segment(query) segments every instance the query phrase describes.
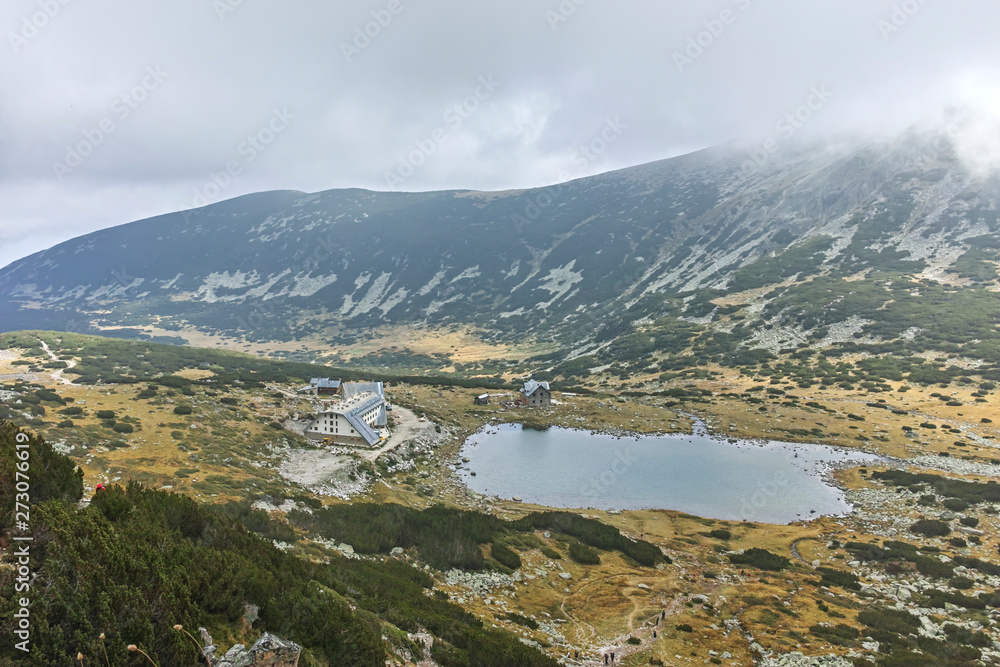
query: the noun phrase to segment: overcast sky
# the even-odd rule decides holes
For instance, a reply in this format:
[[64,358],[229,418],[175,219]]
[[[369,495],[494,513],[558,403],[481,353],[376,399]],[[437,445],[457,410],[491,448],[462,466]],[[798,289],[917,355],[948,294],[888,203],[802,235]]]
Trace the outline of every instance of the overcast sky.
[[0,266],[59,242],[97,229],[261,190],[360,187],[380,190],[501,189],[541,185],[668,157],[736,138],[773,136],[782,117],[812,103],[803,133],[902,128],[950,104],[975,103],[1000,114],[1000,4],[993,0],[816,0],[653,1],[649,0],[360,0],[346,4],[320,0],[131,0],[3,0],[0,13],[5,43],[0,46]]

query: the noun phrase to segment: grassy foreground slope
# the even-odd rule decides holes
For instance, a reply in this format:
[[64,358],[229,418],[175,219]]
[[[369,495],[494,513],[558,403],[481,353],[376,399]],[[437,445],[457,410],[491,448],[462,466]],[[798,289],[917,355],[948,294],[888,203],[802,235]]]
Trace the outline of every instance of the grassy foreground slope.
[[[32,571],[38,577],[31,591],[32,651],[28,660],[8,642],[0,650],[0,660],[7,664],[68,665],[82,652],[86,664],[98,664],[105,648],[114,665],[135,664],[127,646],[134,643],[149,652],[161,666],[197,664],[195,646],[172,626],[208,627],[218,639],[245,640],[268,630],[305,646],[303,665],[383,665],[391,653],[421,654],[422,650],[404,634],[425,629],[440,639],[431,653],[443,665],[551,665],[555,662],[506,633],[488,628],[458,606],[424,594],[433,582],[428,575],[400,562],[339,559],[326,566],[289,556],[216,508],[182,496],[148,489],[136,484],[100,492],[86,509],[73,504],[81,495],[80,473],[43,440],[29,436],[36,503],[32,507]],[[13,453],[20,430],[5,422],[0,425],[0,487],[6,543],[9,511],[13,506]],[[0,623],[5,636],[12,636],[15,597],[0,597]],[[0,574],[0,590],[13,590],[14,571],[5,567]]]
[[[880,467],[836,473],[858,508],[852,515],[779,526],[741,521],[716,521],[664,510],[615,513],[585,509],[566,514],[568,522],[544,508],[469,495],[451,471],[465,436],[490,422],[526,420],[527,412],[473,404],[478,387],[431,385],[432,379],[391,386],[393,405],[413,410],[441,428],[437,448],[411,453],[404,447],[375,462],[380,476],[369,491],[344,503],[287,483],[271,468],[251,465],[285,437],[292,452],[307,446],[271,424],[304,407],[294,391],[306,376],[339,374],[322,366],[285,373],[289,365],[235,354],[42,332],[24,332],[1,361],[3,404],[17,423],[40,432],[86,471],[86,482],[134,479],[220,504],[197,507],[193,538],[183,531],[186,500],[134,486],[103,497],[89,510],[71,510],[54,522],[100,521],[111,541],[141,545],[161,533],[130,526],[128,516],[181,533],[162,544],[185,557],[222,526],[255,541],[243,526],[260,535],[266,563],[302,562],[302,575],[340,595],[378,630],[384,653],[397,665],[422,653],[445,666],[484,664],[459,636],[441,635],[430,611],[407,603],[408,595],[454,606],[431,608],[481,627],[499,627],[557,658],[575,648],[600,663],[602,650],[616,650],[619,665],[675,664],[677,654],[696,662],[719,660],[754,664],[770,652],[848,655],[855,666],[968,665],[1000,658],[990,642],[1000,640],[997,555],[1000,508],[995,486],[999,413],[984,377],[956,377],[948,388],[884,376],[869,388],[855,370],[882,371],[865,356],[851,357],[853,369],[833,364],[847,379],[801,386],[795,352],[750,374],[712,363],[677,378],[640,377],[599,394],[560,396],[558,406],[530,412],[531,423],[607,429],[685,431],[683,412],[703,417],[715,432],[845,445],[911,459],[913,474]],[[254,581],[238,578],[197,604],[233,604],[193,621],[210,629],[221,647],[250,642],[265,628],[280,633],[284,623],[235,587]],[[76,376],[58,363],[98,366],[100,384],[61,383]],[[294,509],[275,521],[249,504],[261,498]],[[643,538],[673,561],[642,563]],[[324,664],[325,654],[298,634],[309,650],[301,664]],[[102,504],[120,493],[129,512],[121,519]],[[265,591],[298,590],[298,575],[270,583]],[[927,616],[933,636],[914,635],[914,612]],[[338,544],[349,543],[365,560],[340,557]],[[151,636],[170,639],[171,625],[163,621]],[[269,539],[291,545],[286,553],[272,553]],[[387,591],[366,580],[375,572],[387,582]],[[92,538],[78,549],[88,557],[95,551]],[[192,406],[191,415],[174,414],[175,406]],[[40,345],[40,338],[57,354],[54,362]],[[138,589],[147,597],[152,585],[140,580]],[[482,583],[498,577],[501,584],[483,590]],[[430,648],[422,641],[433,634],[440,640]],[[226,551],[208,543],[210,557]],[[636,381],[667,384],[665,391]],[[260,379],[267,367],[281,374]],[[305,629],[313,616],[297,616]]]

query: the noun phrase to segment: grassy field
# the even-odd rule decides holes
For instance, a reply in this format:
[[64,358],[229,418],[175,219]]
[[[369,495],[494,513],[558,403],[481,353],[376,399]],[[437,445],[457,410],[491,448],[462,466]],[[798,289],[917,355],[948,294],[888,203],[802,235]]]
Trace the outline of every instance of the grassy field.
[[[599,565],[581,565],[569,558],[566,538],[541,532],[515,548],[522,557],[524,580],[480,598],[438,574],[438,587],[477,615],[547,646],[557,631],[570,647],[592,657],[613,646],[624,665],[673,664],[678,656],[701,663],[728,651],[733,662],[753,663],[746,631],[768,651],[843,654],[848,650],[815,636],[809,629],[820,623],[856,625],[857,611],[879,602],[838,587],[820,588],[813,562],[847,571],[851,556],[839,544],[877,539],[853,516],[782,525],[717,521],[664,510],[615,512],[577,510],[661,547],[674,561],[661,569],[643,568],[616,553],[604,552]],[[497,403],[476,407],[472,397],[490,390],[390,384],[390,399],[443,427],[435,452],[413,457],[412,465],[398,473],[380,466],[381,479],[361,498],[424,507],[435,504],[478,509],[514,519],[541,507],[476,497],[459,484],[445,462],[454,458],[467,436],[487,423],[513,422],[650,433],[690,431],[693,414],[724,435],[840,445],[902,458],[932,453],[986,463],[1000,457],[994,446],[1000,412],[993,402],[975,402],[972,386],[918,387],[874,394],[837,388],[802,388],[742,375],[729,369],[710,368],[711,377],[673,385],[702,391],[698,397],[589,395],[554,395],[557,404],[544,410],[505,409]],[[44,400],[45,415],[35,426],[83,467],[87,485],[135,479],[156,488],[170,488],[211,502],[260,497],[316,499],[308,490],[282,479],[275,466],[285,448],[309,448],[308,441],[271,424],[310,410],[308,402],[280,395],[272,389],[216,388],[198,382],[186,390],[157,386],[154,396],[146,384],[82,386],[59,384],[40,368],[35,383],[59,394],[66,405]],[[790,559],[790,566],[779,573],[729,563],[728,551],[761,548]],[[967,544],[960,553],[995,561],[997,527],[993,515],[970,509],[987,530],[981,544]],[[18,375],[41,363],[14,350],[0,356],[0,375]],[[855,468],[836,473],[846,489],[885,488]],[[915,521],[927,510],[909,498],[893,508],[897,515]],[[192,380],[212,379],[211,370],[189,369],[177,374]],[[131,426],[132,433],[118,433],[97,411],[113,411],[115,424]],[[643,384],[641,379],[614,387],[630,391]],[[305,542],[300,548],[314,557],[323,552]],[[538,630],[524,626],[523,617],[543,624]],[[81,408],[82,415],[62,415],[66,408]],[[12,377],[0,383],[8,389],[18,382]],[[175,414],[177,407],[191,407],[191,414]],[[55,425],[69,417],[73,428]],[[949,554],[960,552],[937,540]],[[322,496],[321,503],[343,502]]]

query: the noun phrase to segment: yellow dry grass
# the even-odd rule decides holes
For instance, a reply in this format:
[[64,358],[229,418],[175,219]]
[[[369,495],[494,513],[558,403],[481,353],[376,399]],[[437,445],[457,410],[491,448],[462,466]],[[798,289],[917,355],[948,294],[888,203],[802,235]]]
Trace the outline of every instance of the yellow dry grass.
[[[165,329],[154,326],[134,327],[149,335],[182,337],[193,347],[231,350],[267,356],[279,353],[310,353],[318,358],[332,356],[349,361],[372,354],[398,352],[426,355],[444,355],[449,360],[436,370],[443,372],[455,369],[451,364],[480,362],[488,360],[518,360],[553,350],[553,345],[527,341],[511,344],[486,342],[471,328],[454,325],[447,327],[406,326],[386,326],[367,331],[365,339],[346,345],[333,345],[328,341],[337,339],[338,330],[335,326],[319,330],[301,340],[257,342],[202,331],[192,326],[185,326],[179,329]],[[101,327],[105,331],[112,331],[120,327]]]
[[[830,541],[870,540],[850,519],[822,518],[807,523],[771,525],[709,520],[672,511],[650,510],[615,513],[579,509],[624,532],[662,546],[675,561],[661,570],[633,566],[616,553],[603,553],[600,566],[582,566],[570,561],[559,538],[535,534],[548,547],[564,553],[562,561],[550,561],[538,548],[521,551],[525,572],[547,568],[508,599],[508,609],[541,620],[562,620],[557,625],[569,642],[591,656],[602,646],[616,646],[621,657],[625,638],[637,635],[643,642],[619,664],[648,664],[653,657],[674,664],[678,655],[704,663],[710,650],[730,652],[733,661],[752,664],[748,642],[740,631],[727,632],[725,620],[737,618],[765,648],[782,652],[841,653],[845,650],[812,638],[809,628],[819,622],[853,624],[858,602],[851,592],[833,588],[832,596],[814,586],[818,576],[808,562],[846,570],[845,550],[827,547]],[[997,456],[996,450],[943,428],[947,426],[983,437],[999,438],[1000,408],[991,403],[975,403],[971,387],[921,388],[877,394],[831,388],[802,389],[785,384],[781,387],[798,398],[799,406],[782,405],[783,398],[767,399],[762,406],[723,396],[678,407],[704,417],[717,431],[747,437],[817,441],[905,457],[940,452],[986,459]],[[236,421],[208,401],[187,418],[172,414],[174,404],[135,400],[142,387],[69,387],[48,385],[87,409],[89,417],[74,420],[82,427],[99,427],[92,413],[102,408],[136,419],[139,430],[126,438],[130,448],[104,451],[98,441],[87,450],[94,458],[75,453],[91,485],[98,480],[133,477],[155,487],[167,486],[215,502],[244,495],[258,495],[250,485],[274,483],[273,472],[224,464],[223,456],[191,462],[191,450],[206,451],[214,434],[236,428],[254,438],[268,438],[272,430],[256,419]],[[555,396],[562,404],[543,410],[502,410],[499,405],[474,406],[473,399],[481,390],[400,385],[392,388],[394,401],[458,429],[458,434],[425,464],[376,486],[366,498],[424,508],[433,503],[469,507],[467,495],[451,491],[451,472],[437,463],[456,454],[465,436],[491,420],[509,422],[530,421],[570,427],[642,431],[689,431],[690,421],[664,406],[665,398],[623,399],[607,396]],[[759,547],[794,560],[791,568],[778,574],[732,566],[723,551]],[[539,641],[548,641],[548,636],[509,622],[498,606],[465,594],[465,607],[485,619]],[[697,387],[740,394],[757,384],[772,385],[715,367],[718,379],[693,381]],[[268,420],[288,407],[267,406],[269,392],[230,391],[247,411]],[[511,502],[494,502],[492,512],[511,518],[542,508]],[[236,483],[209,496],[193,480],[222,476]],[[855,469],[835,474],[843,487],[860,488],[873,485]],[[984,558],[996,551],[996,538],[988,535],[972,553]],[[792,437],[781,428],[822,429],[822,438]],[[881,398],[909,414],[901,415],[865,405]],[[654,642],[648,622],[661,610],[667,613]],[[705,535],[714,528],[725,528],[733,534],[726,542]],[[0,360],[0,373],[22,371],[8,360]],[[931,393],[941,393],[964,404],[950,407]],[[918,518],[920,506],[898,508],[906,517]],[[709,608],[691,599],[695,595],[707,595]],[[189,477],[176,477],[179,470],[198,467]],[[915,429],[916,438],[905,437],[903,425]],[[808,401],[816,401],[830,410],[805,407]],[[920,428],[920,422],[935,422],[937,429]],[[421,487],[435,490],[431,498],[420,494]],[[847,419],[848,412],[863,416],[865,421]],[[570,580],[557,577],[557,569],[570,573]],[[444,341],[456,346],[463,333]],[[690,624],[694,633],[677,629]],[[208,371],[191,371],[193,379]]]
[[[192,398],[176,393],[170,397],[161,389],[161,397],[153,400],[139,400],[136,396],[144,386],[122,385],[111,387],[50,385],[62,396],[74,399],[71,405],[84,408],[85,416],[71,416],[76,431],[87,433],[85,448],[76,447],[69,456],[84,470],[86,487],[91,488],[98,483],[139,481],[153,488],[166,488],[219,502],[254,495],[253,485],[275,484],[275,473],[269,469],[225,462],[227,458],[237,460],[254,455],[238,446],[215,450],[219,435],[235,435],[244,442],[279,438],[275,431],[251,416],[245,403],[254,402],[260,407],[255,413],[279,415],[280,410],[264,407],[268,400],[258,392],[229,391],[245,404],[238,409],[248,417],[238,420],[228,406],[207,403],[204,396],[197,396],[193,415],[177,415],[172,412],[176,405],[192,403]],[[131,423],[136,430],[130,434],[118,434],[103,426],[95,414],[100,410],[113,410],[119,423]],[[205,488],[205,480],[211,477],[228,481],[211,492]],[[63,429],[51,429],[48,436],[49,441],[58,442]],[[117,441],[124,442],[127,446],[115,449],[109,445]]]

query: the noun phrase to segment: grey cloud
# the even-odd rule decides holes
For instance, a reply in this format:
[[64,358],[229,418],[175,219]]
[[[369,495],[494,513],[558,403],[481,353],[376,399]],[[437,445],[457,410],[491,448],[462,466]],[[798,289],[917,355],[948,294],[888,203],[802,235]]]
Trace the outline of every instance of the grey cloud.
[[[897,131],[956,103],[989,112],[966,132],[969,159],[988,168],[995,163],[1000,51],[994,32],[1000,8],[990,0],[945,3],[940,0],[875,0],[816,3],[740,0],[685,3],[554,0],[476,3],[465,0],[371,0],[346,4],[304,0],[273,4],[255,0],[177,0],[171,3],[62,0],[10,0],[0,10],[5,38],[0,74],[6,93],[0,101],[0,265],[80,233],[189,206],[231,162],[240,168],[215,195],[219,199],[265,189],[389,188],[386,176],[430,140],[435,144],[398,189],[527,187],[676,155],[735,138],[768,137],[779,120],[806,103],[814,86],[826,86],[834,95],[813,113],[803,135]],[[275,109],[288,109],[296,118],[250,159],[240,146],[264,132]],[[594,160],[573,158],[616,117],[629,127]],[[502,83],[456,125],[446,111],[474,95],[481,76]],[[67,174],[53,165],[96,136],[102,125],[110,129]],[[149,68],[160,68],[167,76],[135,100],[131,94],[147,80]]]

